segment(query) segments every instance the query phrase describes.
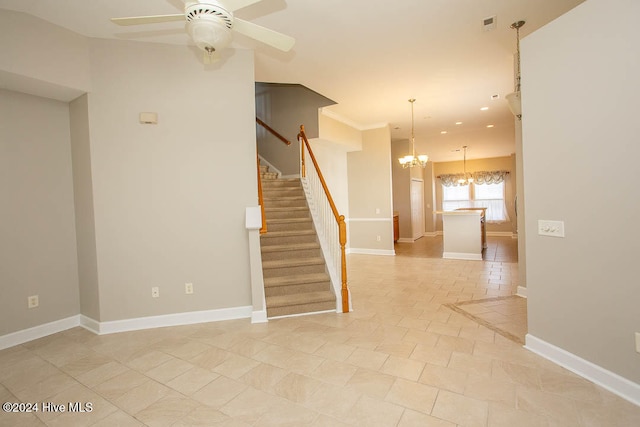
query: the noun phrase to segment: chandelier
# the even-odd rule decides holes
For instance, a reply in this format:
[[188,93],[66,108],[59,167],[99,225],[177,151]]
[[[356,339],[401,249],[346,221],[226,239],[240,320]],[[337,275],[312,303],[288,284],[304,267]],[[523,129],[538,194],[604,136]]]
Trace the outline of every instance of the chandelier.
[[411,99],[407,100],[411,103],[411,113],[412,117],[410,146],[411,145],[412,154],[402,157],[398,159],[403,168],[409,168],[417,166],[425,167],[427,163],[428,159],[428,155],[420,155],[416,156],[415,149],[414,126],[414,105],[415,99]]
[[466,154],[467,146],[463,146],[464,155],[463,160],[463,173],[462,177],[458,180],[458,184],[462,186],[467,185],[471,183],[473,183],[474,180],[472,174],[466,172]]
[[522,116],[521,107],[521,91],[520,93],[521,85],[520,58],[520,42],[519,30],[525,23],[525,21],[517,21],[509,27],[516,30],[517,41],[516,48],[516,67],[515,88],[514,92],[506,95],[505,98],[509,105],[511,112],[520,120]]

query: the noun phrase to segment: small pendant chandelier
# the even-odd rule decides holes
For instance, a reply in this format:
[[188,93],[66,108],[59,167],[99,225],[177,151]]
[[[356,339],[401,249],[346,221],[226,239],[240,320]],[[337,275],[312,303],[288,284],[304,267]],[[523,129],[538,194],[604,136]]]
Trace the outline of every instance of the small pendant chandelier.
[[415,99],[410,99],[408,100],[411,104],[411,113],[412,117],[411,132],[411,138],[410,142],[412,151],[413,154],[402,157],[398,159],[403,168],[411,168],[417,166],[425,167],[428,161],[428,155],[420,155],[416,156],[415,149],[414,126],[414,105]]
[[466,154],[467,146],[463,146],[464,153],[463,162],[463,176],[458,180],[458,184],[462,186],[467,185],[471,183],[473,183],[474,180],[472,174],[466,172]]

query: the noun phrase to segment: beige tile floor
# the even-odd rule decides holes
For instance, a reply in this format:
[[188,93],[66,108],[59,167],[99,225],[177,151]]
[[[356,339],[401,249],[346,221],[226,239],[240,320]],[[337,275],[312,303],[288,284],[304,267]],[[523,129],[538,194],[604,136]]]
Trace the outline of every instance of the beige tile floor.
[[[425,236],[412,243],[394,243],[395,251],[397,255],[402,256],[429,258],[441,258],[443,251],[443,236]],[[493,261],[517,263],[518,259],[517,240],[511,237],[501,236],[487,236],[487,247],[483,252],[483,260],[488,261]]]
[[274,320],[266,324],[251,325],[248,319],[98,336],[79,328],[0,351],[0,402],[91,402],[93,412],[73,413],[0,414],[0,426],[292,426],[509,426],[608,426],[640,426],[640,408],[543,359],[503,336],[448,308],[444,304],[513,294],[517,264],[492,261],[457,261],[432,258],[349,255],[349,269],[354,311],[347,314],[324,314]]
[[519,344],[524,344],[527,331],[527,299],[515,295],[510,296],[489,298],[484,299],[464,301],[447,304],[445,306],[467,317],[501,335]]

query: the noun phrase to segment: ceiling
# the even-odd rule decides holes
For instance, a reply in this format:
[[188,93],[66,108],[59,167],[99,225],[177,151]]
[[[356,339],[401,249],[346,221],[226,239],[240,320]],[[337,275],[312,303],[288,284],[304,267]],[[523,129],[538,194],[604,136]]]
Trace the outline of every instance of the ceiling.
[[[527,21],[521,32],[521,39],[585,0],[396,0],[263,0],[234,13],[239,17],[295,37],[296,44],[290,52],[284,53],[235,33],[233,47],[255,49],[255,77],[258,82],[299,83],[335,101],[336,105],[325,108],[328,113],[362,129],[390,123],[392,140],[408,139],[411,132],[411,108],[408,98],[414,98],[416,152],[428,154],[435,161],[461,160],[460,146],[468,145],[468,159],[509,155],[514,152],[514,120],[503,97],[514,89],[514,55],[516,48],[516,32],[508,27],[517,20]],[[0,0],[0,8],[26,12],[89,37],[110,38],[185,45],[190,43],[180,22],[130,27],[115,26],[108,19],[112,17],[181,13],[183,6],[182,0]],[[496,16],[496,29],[484,31],[483,18]],[[526,69],[521,83],[526,86]]]

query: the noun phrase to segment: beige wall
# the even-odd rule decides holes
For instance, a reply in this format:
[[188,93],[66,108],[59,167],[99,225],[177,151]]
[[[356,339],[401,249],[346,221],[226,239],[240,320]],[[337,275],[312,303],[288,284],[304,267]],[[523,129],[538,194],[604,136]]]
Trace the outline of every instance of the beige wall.
[[91,168],[90,136],[87,95],[83,95],[69,104],[70,118],[70,134],[73,171],[73,186],[75,206],[75,221],[78,257],[78,266],[80,301],[80,313],[92,319],[100,319],[100,302],[96,245],[95,228],[95,217],[93,195],[93,180]]
[[[173,313],[226,308],[251,305],[247,233],[244,227],[245,207],[258,205],[255,160],[255,130],[253,52],[239,50],[225,59],[224,64],[205,67],[191,51],[185,47],[97,39],[91,41],[91,73],[93,90],[88,97],[88,105],[100,303],[100,321],[108,321]],[[158,112],[158,125],[141,125],[137,116],[144,111]],[[183,288],[186,281],[194,284],[194,295],[186,295]],[[160,287],[160,298],[151,298],[152,286]]]
[[[466,172],[501,170],[509,171],[505,183],[505,201],[510,221],[497,224],[490,223],[486,225],[489,232],[516,233],[515,196],[516,185],[515,160],[515,156],[503,157],[483,159],[474,159],[466,161]],[[436,177],[442,174],[448,174],[461,173],[463,170],[463,160],[451,162],[438,162],[434,163],[435,187],[436,211],[442,210],[442,186],[440,180]],[[442,232],[442,220],[441,215],[438,215],[436,221],[436,229]]]
[[412,239],[411,209],[410,190],[411,169],[402,169],[397,159],[406,155],[410,149],[410,145],[408,140],[402,141],[394,141],[391,145],[392,184],[393,192],[393,207],[394,213],[397,213],[399,218],[399,237],[402,239]]
[[319,134],[319,108],[333,104],[334,102],[301,85],[295,84],[276,84],[256,83],[257,91],[255,98],[257,116],[292,143],[288,146],[259,126],[257,130],[259,154],[286,176],[300,176],[300,150],[297,138],[301,125],[305,125],[305,134],[309,140],[317,138]]
[[[640,14],[640,3],[636,0],[589,0],[522,40],[524,177],[526,188],[526,240],[529,334],[636,383],[640,383],[640,355],[634,349],[634,332],[640,332],[640,291],[637,266],[640,249],[637,214],[639,210],[637,160],[640,156],[638,109],[640,64],[640,56],[635,54],[640,34],[637,18]],[[562,220],[565,225],[565,239],[537,235],[537,220]]]
[[[69,317],[79,313],[78,272],[74,218],[74,203],[69,126],[69,111],[67,103],[0,89],[0,260],[0,336],[13,332]],[[40,307],[27,309],[27,297],[38,294]]]
[[[0,22],[24,22],[40,40],[47,40],[47,52],[29,48],[31,39],[22,40],[23,27],[15,25],[0,26],[0,75],[24,73],[23,82],[39,81],[30,87],[46,96],[67,97],[90,88],[90,93],[68,103],[3,91],[0,97],[2,128],[2,197],[11,209],[3,209],[1,250],[0,284],[1,288],[0,335],[80,314],[102,322],[158,315],[251,306],[247,231],[244,226],[246,206],[257,206],[253,53],[242,49],[229,54],[219,63],[204,67],[198,54],[188,47],[83,38],[43,21],[23,15],[0,11]],[[158,112],[158,125],[141,125],[138,121],[139,112]],[[40,308],[27,311],[26,296],[39,294]],[[184,283],[193,282],[195,295],[185,295]],[[160,298],[151,298],[151,286],[160,287]]]
[[89,39],[61,27],[55,26],[27,14],[0,9],[0,79],[3,87],[23,92],[65,101],[69,101],[90,89],[89,58]]
[[[362,150],[347,153],[349,192],[349,240],[351,249],[361,249],[373,252],[393,253],[393,210],[391,180],[391,164],[390,159],[391,147],[389,126],[381,128],[362,131]],[[380,242],[376,239],[380,235]]]
[[424,185],[424,201],[425,235],[433,234],[436,230],[436,223],[437,217],[434,213],[435,199],[434,177],[433,172],[434,163],[429,161],[425,168],[416,167],[407,169],[402,168],[398,159],[407,155],[410,151],[410,147],[409,140],[396,140],[391,145],[391,156],[393,188],[393,206],[394,212],[398,214],[399,220],[399,238],[413,240],[413,234],[411,216],[411,206],[410,187],[411,179],[418,179],[423,181]]
[[[517,285],[526,289],[526,253],[525,202],[526,198],[525,191],[523,167],[522,136],[522,121],[515,118],[515,159],[516,163],[515,167],[516,179],[516,204],[515,208],[516,212],[516,229],[518,240],[518,280]],[[526,292],[520,288],[520,293]]]

